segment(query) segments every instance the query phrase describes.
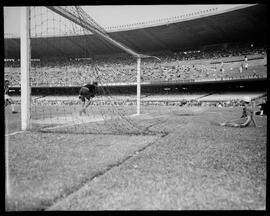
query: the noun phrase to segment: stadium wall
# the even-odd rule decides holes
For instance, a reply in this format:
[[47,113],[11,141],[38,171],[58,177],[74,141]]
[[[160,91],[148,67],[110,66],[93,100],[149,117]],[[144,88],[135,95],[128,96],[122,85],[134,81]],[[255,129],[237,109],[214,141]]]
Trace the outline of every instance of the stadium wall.
[[[185,92],[191,93],[194,92],[209,92],[218,91],[222,92],[227,91],[251,91],[255,92],[260,91],[267,91],[267,78],[257,78],[255,79],[229,80],[224,80],[214,81],[208,80],[198,82],[194,80],[190,80],[186,82],[155,82],[148,84],[144,84],[141,86],[142,94],[156,95],[159,94],[177,94]],[[70,86],[66,87],[31,87],[31,94],[35,96],[65,96],[78,95],[79,90],[81,86]],[[115,85],[113,86],[103,86],[103,88],[112,95],[132,95],[136,94],[136,85]],[[10,95],[20,95],[20,87],[10,87]],[[101,89],[98,86],[98,93]]]

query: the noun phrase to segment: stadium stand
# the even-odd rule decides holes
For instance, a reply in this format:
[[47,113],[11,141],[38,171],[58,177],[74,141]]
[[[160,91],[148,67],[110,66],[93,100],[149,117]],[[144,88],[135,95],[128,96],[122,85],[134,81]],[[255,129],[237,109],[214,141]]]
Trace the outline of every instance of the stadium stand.
[[[223,48],[213,48],[202,50],[194,50],[174,52],[164,51],[157,53],[152,53],[161,59],[160,62],[154,59],[143,59],[142,64],[142,82],[163,81],[192,80],[215,79],[232,79],[251,78],[266,77],[267,73],[267,55],[265,46],[243,46],[238,44]],[[49,58],[38,61],[32,61],[31,80],[32,86],[77,86],[94,78],[92,75],[93,65],[97,65],[101,72],[99,79],[104,83],[136,82],[136,60],[132,57],[125,54],[110,56],[97,56],[94,60],[70,58]],[[16,60],[5,60],[5,78],[10,80],[13,86],[20,86],[20,62]],[[243,68],[246,63],[248,64],[247,69]],[[243,61],[246,55],[248,62]],[[241,65],[243,66],[242,70],[240,70]]]

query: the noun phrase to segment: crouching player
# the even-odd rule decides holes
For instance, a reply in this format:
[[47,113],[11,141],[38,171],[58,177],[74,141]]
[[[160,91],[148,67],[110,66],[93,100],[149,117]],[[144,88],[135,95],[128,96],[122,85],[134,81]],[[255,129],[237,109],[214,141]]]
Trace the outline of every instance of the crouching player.
[[11,105],[12,113],[15,114],[19,112],[15,111],[14,104],[14,102],[8,94],[9,94],[9,88],[10,84],[9,80],[5,80],[4,87],[4,95],[5,103],[5,107],[9,105]]
[[[97,90],[97,82],[93,82],[92,84],[87,84],[82,87],[81,88],[79,92],[79,98],[82,102],[82,108],[79,113],[81,116],[83,112],[84,113],[86,114],[86,108],[90,105],[92,97],[93,98],[94,98]],[[85,99],[89,100],[86,103]]]
[[250,97],[244,97],[243,102],[243,106],[244,104],[242,115],[240,119],[239,120],[243,118],[246,119],[245,122],[241,123],[237,123],[238,120],[236,120],[220,123],[221,126],[239,127],[241,128],[249,126],[252,121],[255,127],[257,127],[257,125],[254,116],[254,112],[251,105],[251,101]]

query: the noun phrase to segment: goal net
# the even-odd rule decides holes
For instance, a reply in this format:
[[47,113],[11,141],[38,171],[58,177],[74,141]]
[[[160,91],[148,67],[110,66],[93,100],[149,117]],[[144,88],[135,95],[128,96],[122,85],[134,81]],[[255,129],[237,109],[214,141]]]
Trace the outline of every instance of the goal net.
[[[105,30],[96,23],[91,17],[86,16],[81,7],[61,7],[66,14],[66,17],[52,8],[42,7],[31,7],[30,12],[31,62],[30,78],[31,92],[31,103],[30,126],[31,130],[54,133],[71,133],[116,134],[153,134],[162,132],[153,128],[152,125],[156,125],[158,121],[146,113],[140,115],[136,115],[136,95],[127,96],[123,96],[122,88],[113,87],[129,82],[133,87],[133,93],[136,93],[137,61],[134,52],[122,44],[113,44],[110,40],[114,41]],[[98,84],[96,95],[91,101],[90,106],[86,109],[86,113],[80,114],[80,110],[82,106],[82,102],[79,98],[79,91],[82,86],[96,81]],[[114,51],[119,54],[113,54],[101,55],[95,47],[99,45]],[[123,53],[125,48],[127,48],[127,53]],[[90,27],[94,31],[89,31]]]

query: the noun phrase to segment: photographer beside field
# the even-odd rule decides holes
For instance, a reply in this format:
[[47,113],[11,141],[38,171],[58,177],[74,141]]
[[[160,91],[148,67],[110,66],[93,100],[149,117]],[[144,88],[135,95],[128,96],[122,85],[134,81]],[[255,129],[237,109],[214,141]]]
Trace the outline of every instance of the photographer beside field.
[[9,105],[11,106],[12,112],[14,114],[18,113],[19,112],[15,111],[14,104],[14,102],[9,95],[9,88],[10,84],[9,80],[5,80],[4,87],[4,95],[5,103],[5,107]]
[[[243,98],[243,106],[244,104],[242,115],[240,119],[236,120],[234,120],[226,122],[220,123],[221,126],[238,127],[242,128],[245,127],[249,126],[252,121],[255,127],[257,127],[257,125],[254,116],[254,111],[251,104],[251,100],[250,97],[247,96]],[[246,121],[243,123],[238,123],[236,122],[242,119],[242,118],[246,118]]]

